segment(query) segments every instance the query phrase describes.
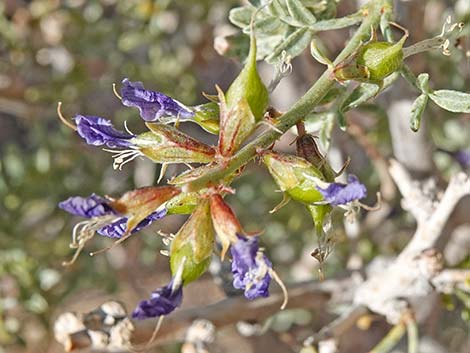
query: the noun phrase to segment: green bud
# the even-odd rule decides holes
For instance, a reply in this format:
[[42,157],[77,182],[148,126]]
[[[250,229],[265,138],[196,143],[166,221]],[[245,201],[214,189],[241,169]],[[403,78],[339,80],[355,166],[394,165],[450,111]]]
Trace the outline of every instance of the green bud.
[[200,126],[205,130],[210,133],[215,134],[219,134],[219,105],[215,102],[211,102],[203,104],[193,107],[192,107],[195,114],[193,120]]
[[220,104],[220,122],[219,143],[218,145],[220,154],[223,156],[231,156],[254,130],[256,125],[254,117],[245,97],[243,97],[229,109],[226,105],[224,96],[222,91],[217,87],[219,92]]
[[203,143],[178,130],[174,127],[169,125],[157,123],[147,123],[146,126],[152,131],[141,134],[136,138],[133,141],[138,147],[142,154],[157,163],[208,163],[213,161],[215,153],[214,148]]
[[192,214],[179,230],[174,239],[171,245],[170,254],[170,263],[172,274],[175,274],[184,259],[183,280],[185,284],[197,279],[207,268],[210,262],[211,255],[213,251],[214,241],[214,232],[211,219],[209,201],[203,198]]
[[366,67],[369,72],[368,82],[381,82],[383,79],[401,68],[403,61],[403,53],[402,48],[406,37],[402,37],[404,38],[397,43],[381,42],[372,42],[365,45],[360,49],[357,60],[357,64]]
[[250,41],[250,50],[247,62],[237,78],[233,82],[226,93],[226,101],[228,110],[230,110],[239,103],[240,100],[245,99],[249,106],[256,121],[261,120],[267,108],[269,98],[268,91],[261,79],[258,73],[256,65],[256,41],[252,30]]
[[322,185],[326,182],[325,178],[319,170],[305,159],[300,157],[289,155],[280,154],[275,152],[268,152],[263,155],[263,160],[280,189],[288,194],[294,200],[308,204],[318,202],[323,200],[323,195],[316,189],[317,185]]
[[171,199],[164,205],[167,210],[168,214],[191,214],[194,210],[199,202],[200,198],[199,194],[195,192],[189,192],[185,193],[182,193],[176,196]]
[[381,41],[370,41],[361,47],[353,58],[336,66],[334,70],[334,75],[339,81],[354,80],[361,82],[381,84],[384,79],[401,68],[403,61],[403,46],[408,35],[404,35],[400,41],[396,43],[392,43]]

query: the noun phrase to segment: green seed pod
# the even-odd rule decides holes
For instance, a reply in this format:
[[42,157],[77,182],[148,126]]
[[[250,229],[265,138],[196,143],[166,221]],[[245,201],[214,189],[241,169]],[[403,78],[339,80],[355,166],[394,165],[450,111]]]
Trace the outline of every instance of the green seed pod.
[[215,153],[215,149],[199,141],[180,131],[174,127],[169,125],[157,123],[147,123],[146,126],[152,131],[138,135],[134,142],[141,153],[156,163],[208,163],[214,160]]
[[256,63],[256,41],[252,31],[250,39],[250,50],[247,62],[237,78],[233,82],[226,93],[226,99],[227,109],[230,110],[237,105],[240,100],[245,99],[249,106],[256,121],[261,120],[267,108],[269,98],[268,91],[261,79],[257,70]]
[[365,67],[369,71],[369,76],[366,82],[370,82],[375,83],[380,82],[389,75],[401,68],[403,61],[403,47],[405,36],[404,38],[395,44],[387,42],[372,42],[363,46],[360,50],[356,61],[357,65]]
[[303,158],[294,156],[281,154],[274,152],[268,152],[263,155],[263,160],[280,189],[288,194],[294,200],[308,204],[318,202],[323,200],[323,196],[317,189],[317,185],[326,183],[325,177],[316,167]]
[[210,262],[214,244],[214,232],[211,219],[209,201],[205,199],[201,201],[192,214],[179,230],[174,239],[171,245],[170,254],[170,265],[173,276],[174,275],[184,259],[185,260],[182,278],[185,284],[197,279],[207,268]]
[[402,65],[404,56],[403,53],[403,46],[408,36],[407,31],[398,43],[392,43],[381,41],[371,41],[363,45],[353,57],[340,64],[335,67],[334,72],[335,78],[340,81],[353,80],[361,82],[381,84],[385,78],[394,72],[400,69]]

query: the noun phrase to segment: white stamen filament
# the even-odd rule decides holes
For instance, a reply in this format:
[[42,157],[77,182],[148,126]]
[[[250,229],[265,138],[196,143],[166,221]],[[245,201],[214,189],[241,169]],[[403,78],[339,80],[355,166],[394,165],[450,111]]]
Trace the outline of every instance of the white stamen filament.
[[117,92],[116,85],[114,82],[112,85],[112,88],[113,92],[118,99],[122,101],[122,99],[121,95]]
[[271,276],[276,282],[280,287],[282,291],[284,296],[284,300],[280,308],[282,310],[284,310],[288,302],[288,293],[287,289],[285,285],[277,273],[271,268],[269,269],[269,273]]
[[144,156],[144,155],[141,151],[136,148],[129,148],[131,149],[120,150],[106,149],[102,149],[107,152],[113,153],[112,157],[114,158],[113,167],[113,169],[117,169],[122,170],[122,167],[136,158]]
[[116,219],[116,215],[105,215],[107,216],[96,217],[89,220],[83,221],[76,224],[73,229],[72,236],[72,242],[70,245],[71,248],[75,248],[76,250],[71,260],[62,262],[62,266],[69,266],[73,264],[76,260],[83,249],[86,243],[93,238],[97,230],[110,223]]

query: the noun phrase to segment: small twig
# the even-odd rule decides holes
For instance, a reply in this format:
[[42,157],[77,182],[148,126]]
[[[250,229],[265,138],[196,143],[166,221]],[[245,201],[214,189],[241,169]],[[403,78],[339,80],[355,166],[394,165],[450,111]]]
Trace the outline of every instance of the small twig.
[[406,328],[405,324],[402,322],[400,322],[391,329],[387,334],[369,353],[386,353],[390,351],[394,346],[396,346],[403,336],[405,332]]
[[418,353],[419,341],[418,333],[418,329],[416,321],[413,319],[409,319],[411,320],[408,320],[406,325],[408,338],[408,353]]

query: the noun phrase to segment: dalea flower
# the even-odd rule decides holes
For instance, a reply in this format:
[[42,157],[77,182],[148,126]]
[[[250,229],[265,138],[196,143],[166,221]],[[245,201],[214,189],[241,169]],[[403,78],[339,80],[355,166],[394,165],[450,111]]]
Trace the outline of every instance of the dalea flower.
[[271,273],[272,264],[264,254],[260,251],[257,237],[253,236],[249,237],[241,235],[237,235],[238,239],[230,248],[232,257],[233,286],[244,291],[244,294],[247,299],[252,300],[258,297],[265,297],[269,296],[269,287],[271,279]]
[[125,78],[122,82],[121,94],[122,98],[122,102],[125,106],[138,108],[140,112],[140,116],[146,121],[156,121],[163,117],[172,117],[184,119],[192,118],[195,114],[188,107],[174,99],[162,93],[156,91],[146,90],[141,82],[132,82]]
[[139,320],[151,318],[169,314],[181,305],[183,297],[183,286],[172,279],[169,284],[152,292],[150,299],[141,301],[133,312],[132,317]]
[[94,194],[88,197],[84,197],[76,196],[59,203],[59,207],[71,214],[88,219],[79,223],[74,226],[71,247],[77,250],[71,262],[65,264],[70,264],[74,262],[88,240],[92,238],[96,232],[101,235],[115,239],[119,239],[117,243],[125,239],[130,235],[137,232],[146,227],[156,220],[164,217],[167,213],[164,203],[181,192],[175,187],[167,186],[165,187],[148,187],[134,190],[126,193],[119,199],[104,198]]
[[85,140],[87,144],[98,146],[104,145],[111,148],[127,148],[133,146],[132,139],[136,137],[135,135],[117,130],[113,126],[110,120],[95,116],[76,115],[74,118],[78,134]]
[[141,301],[133,312],[132,317],[140,320],[167,315],[173,311],[179,306],[181,305],[183,297],[183,282],[184,284],[183,275],[187,259],[186,257],[183,257],[179,265],[173,273],[174,275],[168,285],[159,288],[151,293],[150,299]]
[[367,192],[366,187],[360,183],[357,177],[353,175],[349,175],[347,184],[337,183],[333,183],[329,184],[327,188],[316,187],[323,196],[324,200],[329,204],[333,206],[344,205],[356,200],[359,200],[367,196]]

